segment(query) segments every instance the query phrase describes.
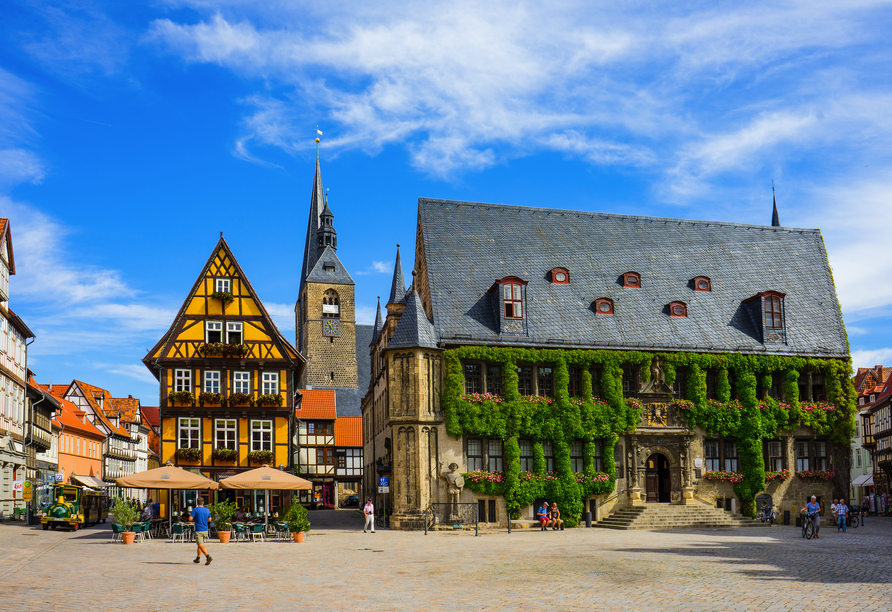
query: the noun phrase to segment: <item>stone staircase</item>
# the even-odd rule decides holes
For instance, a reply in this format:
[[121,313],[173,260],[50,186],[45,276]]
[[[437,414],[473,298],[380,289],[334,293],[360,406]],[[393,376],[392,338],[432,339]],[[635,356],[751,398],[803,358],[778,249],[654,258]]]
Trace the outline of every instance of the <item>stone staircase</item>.
[[601,528],[628,530],[642,530],[700,528],[770,527],[769,524],[720,509],[700,504],[680,506],[661,503],[653,503],[619,510],[593,526]]

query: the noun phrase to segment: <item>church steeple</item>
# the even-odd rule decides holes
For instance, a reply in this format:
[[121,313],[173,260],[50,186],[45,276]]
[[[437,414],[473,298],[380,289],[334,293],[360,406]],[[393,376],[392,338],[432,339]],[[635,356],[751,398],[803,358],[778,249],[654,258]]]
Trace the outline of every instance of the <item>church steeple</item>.
[[400,252],[399,249],[400,245],[397,243],[397,252],[393,278],[391,292],[387,305],[400,303],[405,300],[406,288],[402,269]]
[[779,215],[776,202],[776,197],[774,193],[774,186],[772,181],[773,202],[772,227],[781,227],[779,219]]
[[313,269],[323,248],[317,247],[317,233],[321,226],[321,216],[326,203],[325,200],[319,158],[316,162],[314,179],[311,194],[311,198],[305,246],[301,271],[300,283],[302,288],[308,276]]
[[319,218],[319,228],[317,231],[317,249],[321,252],[326,246],[330,246],[333,250],[337,250],[337,236],[333,224],[333,214],[330,210],[326,196],[323,209]]
[[381,307],[380,296],[378,296],[377,311],[376,317],[373,330],[372,340],[370,346],[374,346],[378,341],[380,337],[381,332],[383,329],[383,320]]

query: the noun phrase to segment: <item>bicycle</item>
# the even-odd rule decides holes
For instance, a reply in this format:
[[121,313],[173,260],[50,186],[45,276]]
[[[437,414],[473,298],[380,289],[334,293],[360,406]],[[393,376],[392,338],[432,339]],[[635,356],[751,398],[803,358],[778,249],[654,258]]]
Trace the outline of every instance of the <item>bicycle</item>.
[[802,518],[802,537],[810,540],[813,536],[815,532],[815,526],[811,514],[805,513],[801,514]]
[[377,527],[382,528],[386,527],[389,523],[389,519],[386,515],[380,514],[375,514],[375,523]]
[[859,526],[860,522],[859,515],[859,511],[852,509],[847,513],[846,525],[847,527],[856,528]]

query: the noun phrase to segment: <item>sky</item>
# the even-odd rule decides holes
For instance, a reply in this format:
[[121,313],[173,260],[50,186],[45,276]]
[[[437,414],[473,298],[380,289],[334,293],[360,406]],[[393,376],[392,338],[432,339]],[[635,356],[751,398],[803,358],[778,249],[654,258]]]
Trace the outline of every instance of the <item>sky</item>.
[[314,168],[316,129],[323,131],[320,158],[338,235],[338,254],[355,279],[359,321],[372,322],[377,296],[388,296],[397,242],[401,244],[407,278],[412,270],[418,197],[425,197],[769,225],[773,181],[783,226],[822,229],[857,368],[892,363],[892,265],[883,228],[892,226],[892,5],[883,1],[623,2],[353,2],[158,0],[154,2],[37,2],[6,0],[0,27],[0,216],[10,218],[17,272],[11,281],[11,306],[36,333],[28,361],[40,381],[65,384],[76,378],[156,406],[159,387],[140,360],[168,328],[222,232],[285,337],[294,338],[293,312]]

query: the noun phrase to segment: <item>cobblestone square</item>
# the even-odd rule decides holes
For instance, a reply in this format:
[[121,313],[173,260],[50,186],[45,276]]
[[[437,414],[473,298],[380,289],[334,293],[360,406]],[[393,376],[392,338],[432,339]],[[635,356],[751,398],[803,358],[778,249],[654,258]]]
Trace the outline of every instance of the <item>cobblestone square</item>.
[[0,583],[0,610],[51,610],[295,610],[600,610],[605,611],[772,610],[892,610],[889,546],[892,542],[892,522],[887,518],[869,518],[866,525],[843,534],[825,526],[820,540],[805,541],[797,528],[641,531],[574,529],[562,532],[498,531],[429,533],[385,531],[363,534],[359,517],[350,511],[310,514],[317,526],[304,544],[274,540],[264,543],[210,544],[211,566],[193,564],[195,545],[158,540],[127,546],[112,543],[108,525],[75,532],[48,532],[15,524],[0,524],[0,559],[4,568]]

